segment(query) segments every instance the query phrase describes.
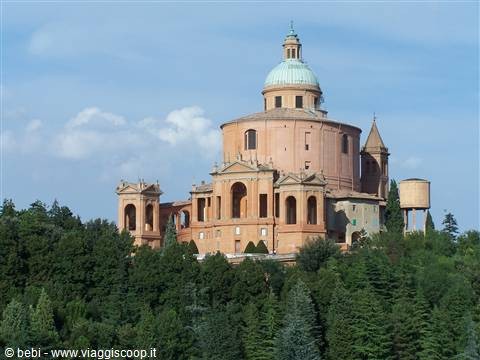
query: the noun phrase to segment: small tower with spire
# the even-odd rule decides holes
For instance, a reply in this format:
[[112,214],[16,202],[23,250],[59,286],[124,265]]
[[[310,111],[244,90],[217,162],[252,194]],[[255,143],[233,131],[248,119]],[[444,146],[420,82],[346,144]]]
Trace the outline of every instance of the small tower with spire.
[[293,27],[293,20],[290,23],[290,29],[285,39],[283,44],[284,52],[284,60],[293,59],[301,60],[301,44],[299,39]]
[[389,156],[388,149],[384,144],[377,127],[375,114],[374,116],[371,129],[364,146],[361,151],[361,184],[362,192],[373,194],[385,199],[388,194],[388,158]]

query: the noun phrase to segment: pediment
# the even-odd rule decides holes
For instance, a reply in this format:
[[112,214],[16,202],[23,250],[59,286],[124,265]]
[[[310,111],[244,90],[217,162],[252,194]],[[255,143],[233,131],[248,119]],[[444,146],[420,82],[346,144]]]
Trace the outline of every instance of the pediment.
[[315,173],[306,175],[308,174],[303,173],[299,174],[294,174],[290,173],[283,176],[278,179],[275,185],[278,186],[291,185],[296,184],[311,185],[324,186],[327,184],[323,175],[324,174],[319,175]]
[[140,183],[134,183],[122,182],[117,186],[116,193],[119,194],[137,194],[141,193],[146,194],[160,195],[162,193],[158,184],[147,184],[142,182]]
[[278,179],[276,183],[278,185],[296,184],[300,184],[301,183],[301,179],[300,178],[293,174],[287,174]]
[[249,162],[240,160],[236,160],[236,161],[226,164],[221,168],[211,174],[216,174],[237,173],[265,171],[266,170],[273,170],[263,165],[261,165],[255,162]]

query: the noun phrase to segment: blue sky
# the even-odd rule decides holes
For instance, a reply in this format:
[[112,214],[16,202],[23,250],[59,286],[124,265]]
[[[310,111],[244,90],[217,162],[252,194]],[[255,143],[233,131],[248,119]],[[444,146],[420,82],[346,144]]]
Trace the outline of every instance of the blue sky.
[[325,105],[331,118],[362,127],[362,143],[368,134],[374,111],[384,141],[390,150],[390,176],[396,179],[419,177],[432,180],[432,212],[436,226],[440,225],[445,209],[454,213],[462,230],[479,227],[479,10],[476,2],[426,3],[258,3],[254,4],[186,3],[18,3],[3,3],[2,40],[3,69],[2,96],[2,197],[12,198],[19,208],[25,207],[37,199],[50,203],[56,198],[85,219],[100,217],[116,220],[115,186],[120,179],[159,181],[164,192],[161,201],[186,199],[192,183],[207,180],[213,163],[220,160],[219,124],[262,109],[261,89],[266,75],[281,59],[281,44],[292,19],[303,44],[303,56],[317,75],[325,96]]

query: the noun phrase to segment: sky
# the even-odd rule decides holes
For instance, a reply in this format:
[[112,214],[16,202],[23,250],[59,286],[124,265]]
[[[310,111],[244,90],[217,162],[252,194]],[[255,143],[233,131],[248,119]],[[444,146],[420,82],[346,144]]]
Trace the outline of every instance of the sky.
[[479,6],[477,2],[372,2],[228,3],[206,2],[193,3],[125,2],[11,2],[2,2],[1,157],[1,198],[12,198],[18,208],[25,208],[37,199],[50,204],[56,199],[86,220],[99,217],[116,221],[117,201],[115,188],[120,180],[159,182],[163,193],[161,202],[187,199],[193,183],[208,181],[213,164],[221,161],[221,124],[241,116],[262,110],[263,102],[261,92],[266,75],[282,58],[282,43],[292,20],[303,45],[303,57],[318,77],[330,118],[363,128],[361,143],[365,141],[375,112],[379,130],[390,153],[390,177],[398,180],[415,177],[431,180],[431,211],[436,226],[440,227],[446,210],[454,214],[461,230],[479,229]]

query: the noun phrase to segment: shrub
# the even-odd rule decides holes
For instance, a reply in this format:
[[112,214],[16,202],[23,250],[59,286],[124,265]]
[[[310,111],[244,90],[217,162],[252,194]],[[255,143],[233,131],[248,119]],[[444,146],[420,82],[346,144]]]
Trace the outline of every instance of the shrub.
[[256,253],[256,249],[255,245],[251,240],[247,245],[244,251],[244,253],[250,254],[252,253]]

